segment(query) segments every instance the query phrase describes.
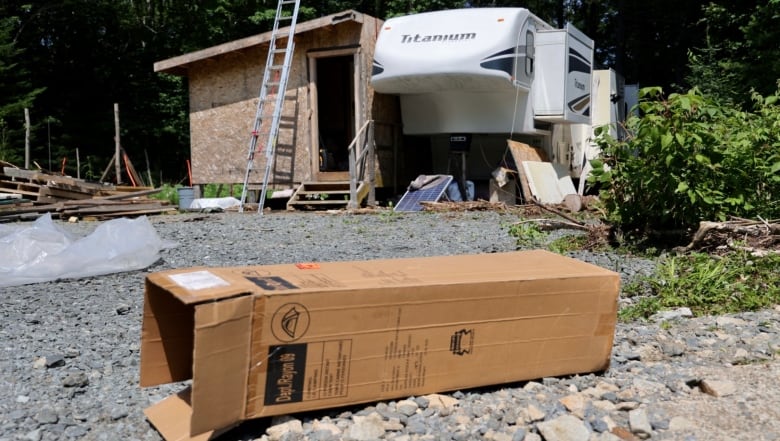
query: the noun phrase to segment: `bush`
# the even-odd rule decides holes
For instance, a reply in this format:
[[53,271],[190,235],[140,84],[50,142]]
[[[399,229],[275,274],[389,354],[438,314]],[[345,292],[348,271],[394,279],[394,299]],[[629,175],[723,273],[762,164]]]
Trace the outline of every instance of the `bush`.
[[774,218],[780,214],[780,108],[777,104],[778,94],[765,98],[755,94],[756,112],[744,112],[731,107],[720,105],[694,89],[685,94],[671,94],[665,99],[660,88],[645,88],[640,91],[639,117],[630,117],[625,125],[630,136],[623,142],[609,137],[606,130],[599,130],[597,140],[602,152],[600,159],[592,161],[594,169],[589,182],[600,185],[600,197],[607,211],[607,220],[624,230],[644,233],[650,230],[695,228],[701,220],[724,220],[729,216]]

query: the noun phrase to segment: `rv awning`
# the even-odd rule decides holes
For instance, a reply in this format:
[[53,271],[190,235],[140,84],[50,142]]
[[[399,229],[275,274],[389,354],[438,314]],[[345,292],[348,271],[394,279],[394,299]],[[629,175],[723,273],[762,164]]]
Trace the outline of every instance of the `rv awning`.
[[[154,71],[167,73],[176,75],[185,76],[190,65],[196,62],[267,43],[271,40],[272,31],[229,42],[197,51],[156,62],[154,66]],[[331,26],[348,21],[363,23],[363,14],[353,10],[349,10],[296,24],[295,35],[324,27]],[[281,32],[289,28],[282,28]]]

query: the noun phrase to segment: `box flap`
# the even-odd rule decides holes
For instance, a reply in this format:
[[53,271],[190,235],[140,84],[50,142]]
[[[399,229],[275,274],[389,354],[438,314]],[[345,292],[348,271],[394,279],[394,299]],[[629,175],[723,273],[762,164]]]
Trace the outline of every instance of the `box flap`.
[[140,383],[142,387],[152,386],[190,379],[192,375],[192,364],[194,313],[194,307],[182,303],[163,289],[152,283],[147,278],[144,305],[144,314],[141,335],[141,350]]
[[194,436],[190,436],[190,424],[192,413],[192,409],[190,405],[190,389],[188,388],[177,394],[170,396],[159,402],[145,409],[144,413],[149,420],[160,433],[166,441],[206,441],[217,435],[216,431],[211,431]]
[[192,403],[193,415],[190,429],[192,434],[196,434],[214,429],[233,425],[243,419],[252,330],[252,297],[244,296],[225,300],[197,305],[195,315]]
[[218,269],[199,267],[193,268],[164,271],[147,275],[147,284],[152,284],[168,292],[185,304],[194,304],[251,293],[256,287],[242,276],[235,273]]

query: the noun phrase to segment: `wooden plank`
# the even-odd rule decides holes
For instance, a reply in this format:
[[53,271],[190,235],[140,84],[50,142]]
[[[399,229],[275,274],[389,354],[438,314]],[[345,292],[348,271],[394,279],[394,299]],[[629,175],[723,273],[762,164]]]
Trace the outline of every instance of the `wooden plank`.
[[20,169],[9,167],[4,167],[3,171],[6,176],[22,179],[26,179],[30,181],[39,181],[45,184],[52,183],[71,185],[87,189],[102,190],[113,189],[113,186],[108,186],[98,183],[87,182],[79,179],[66,176],[53,175],[31,170]]
[[523,170],[521,164],[526,161],[539,162],[550,162],[544,150],[533,147],[527,144],[518,142],[511,140],[507,140],[508,147],[514,161],[521,189],[523,200],[527,203],[533,202],[534,198],[529,185],[527,176]]
[[[158,210],[164,208],[160,203],[148,203],[146,204],[124,204],[120,205],[98,206],[86,207],[68,208],[61,211],[63,215],[83,214],[85,215],[102,214],[126,212],[133,211]],[[164,207],[167,209],[172,207]]]
[[17,193],[10,193],[0,192],[0,200],[22,199],[22,195]]
[[56,187],[42,186],[39,191],[38,198],[39,201],[52,199],[65,200],[71,200],[88,199],[92,198],[92,194],[84,192],[62,189]]
[[55,204],[40,205],[3,211],[3,216],[8,216],[20,214],[37,213],[55,212],[62,209],[63,207],[62,203],[53,203]]
[[95,215],[93,216],[100,220],[108,219],[116,217],[131,216],[138,216],[152,214],[162,214],[168,212],[175,212],[179,209],[172,207],[163,207],[158,209],[142,210],[130,211]]
[[509,149],[515,162],[516,167],[520,168],[520,162],[527,161],[549,162],[546,152],[542,149],[533,147],[527,144],[511,140],[507,140],[508,146]]
[[2,188],[2,191],[6,193],[11,193],[26,197],[35,198],[38,196],[38,192],[34,192],[22,190],[12,189],[6,188]]
[[34,184],[25,182],[16,182],[12,181],[0,180],[0,187],[4,192],[11,193],[16,193],[31,196],[37,196],[40,187],[38,184]]
[[143,196],[154,194],[161,192],[163,188],[158,188],[156,189],[149,189],[138,191],[121,193],[119,194],[113,194],[109,196],[102,196],[98,198],[105,200],[117,200],[128,199]]
[[[189,64],[210,58],[268,43],[274,33],[270,31],[264,33],[237,40],[232,41],[208,48],[164,60],[154,63],[154,71],[170,73],[176,75],[185,75]],[[339,13],[303,22],[297,23],[295,30],[295,35],[319,28],[349,20],[359,23],[363,23],[363,14],[353,11],[348,11],[344,13]],[[278,29],[278,33],[286,35],[289,27]]]

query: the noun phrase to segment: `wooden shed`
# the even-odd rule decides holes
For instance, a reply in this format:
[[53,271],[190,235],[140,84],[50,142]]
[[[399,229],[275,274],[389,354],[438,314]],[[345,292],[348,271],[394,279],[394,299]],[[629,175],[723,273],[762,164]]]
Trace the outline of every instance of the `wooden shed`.
[[[374,121],[376,186],[391,187],[407,182],[412,170],[404,167],[404,153],[400,151],[401,139],[400,115],[397,97],[374,93],[370,85],[374,46],[383,21],[351,10],[296,24],[295,49],[290,71],[277,146],[269,187],[276,189],[293,189],[306,182],[343,181],[348,178],[347,147],[367,120]],[[218,183],[227,184],[242,183],[247,166],[247,154],[271,35],[271,31],[157,62],[154,66],[155,71],[184,76],[188,78],[192,179],[194,184]],[[250,183],[261,183],[264,173],[260,170],[252,173]]]

